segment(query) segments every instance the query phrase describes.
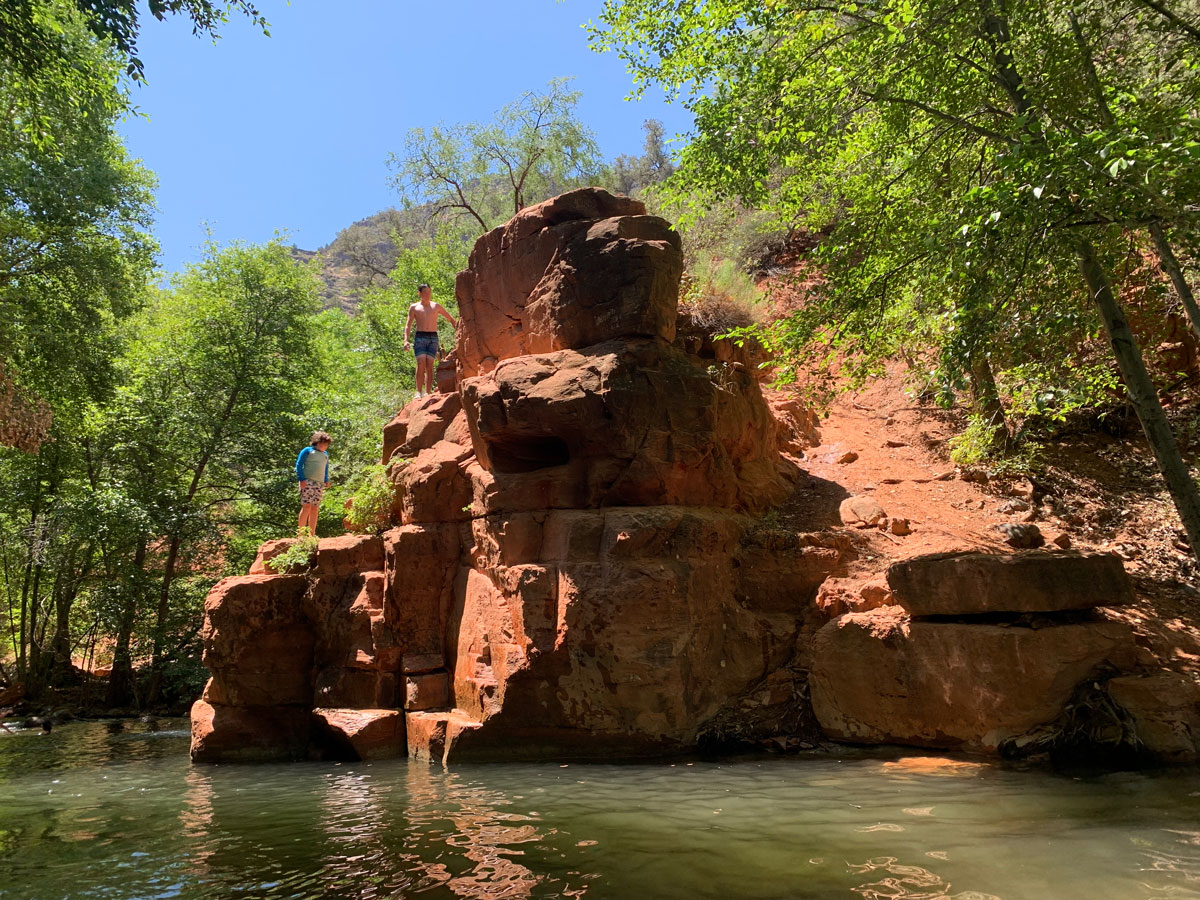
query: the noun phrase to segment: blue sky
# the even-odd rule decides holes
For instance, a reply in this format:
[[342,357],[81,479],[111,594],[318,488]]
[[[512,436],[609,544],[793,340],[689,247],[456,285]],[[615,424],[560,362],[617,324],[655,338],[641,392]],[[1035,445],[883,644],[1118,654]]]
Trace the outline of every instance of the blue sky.
[[605,156],[641,152],[643,119],[660,118],[670,134],[686,130],[691,121],[682,106],[666,104],[657,88],[636,104],[626,101],[632,82],[618,57],[591,52],[581,24],[599,15],[602,0],[442,0],[426,3],[395,0],[260,0],[259,6],[271,23],[269,39],[241,19],[230,20],[217,43],[193,36],[185,19],[157,22],[146,14],[139,45],[149,84],[132,88],[134,104],[149,118],[129,118],[121,128],[131,152],[158,175],[156,235],[162,246],[160,265],[170,272],[197,258],[206,223],[218,240],[265,240],[285,228],[296,245],[312,250],[329,242],[342,227],[399,201],[387,184],[386,155],[401,148],[409,127],[487,119],[504,104],[558,76],[574,76],[583,96],[577,113],[596,133]]

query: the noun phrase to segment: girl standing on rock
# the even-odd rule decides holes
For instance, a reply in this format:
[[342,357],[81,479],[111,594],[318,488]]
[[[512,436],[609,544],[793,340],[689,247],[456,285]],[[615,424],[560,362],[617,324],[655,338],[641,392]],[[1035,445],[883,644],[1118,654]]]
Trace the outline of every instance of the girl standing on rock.
[[298,533],[302,534],[306,528],[315,536],[320,504],[325,490],[329,482],[329,459],[328,448],[332,438],[328,433],[318,430],[312,434],[310,446],[304,448],[298,455],[295,466],[296,476],[299,484],[301,507],[298,519]]

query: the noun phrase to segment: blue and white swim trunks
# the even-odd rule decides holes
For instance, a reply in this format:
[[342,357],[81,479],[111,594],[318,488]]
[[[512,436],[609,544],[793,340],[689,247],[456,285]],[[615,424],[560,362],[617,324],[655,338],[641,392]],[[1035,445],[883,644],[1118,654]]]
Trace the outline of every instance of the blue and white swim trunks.
[[414,357],[419,358],[423,356],[436,360],[438,353],[438,335],[436,331],[416,331],[414,336],[413,347]]

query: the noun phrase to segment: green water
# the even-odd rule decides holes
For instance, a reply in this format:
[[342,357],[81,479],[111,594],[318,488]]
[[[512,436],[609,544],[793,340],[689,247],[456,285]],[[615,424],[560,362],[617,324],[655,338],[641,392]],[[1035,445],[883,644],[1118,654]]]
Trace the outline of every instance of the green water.
[[172,721],[155,730],[145,723],[71,723],[49,733],[0,734],[0,898],[203,898],[207,900],[309,898],[817,898],[1001,900],[1187,900],[1200,897],[1200,774],[1189,773],[1116,774],[1085,778],[990,767],[924,772],[870,759],[827,760],[766,758],[625,765],[531,764],[463,766],[449,772],[407,762],[191,767],[183,722]]

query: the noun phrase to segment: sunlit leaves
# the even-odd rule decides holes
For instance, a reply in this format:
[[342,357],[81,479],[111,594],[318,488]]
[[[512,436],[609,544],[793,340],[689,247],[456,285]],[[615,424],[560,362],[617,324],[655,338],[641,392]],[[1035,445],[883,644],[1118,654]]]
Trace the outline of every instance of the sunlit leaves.
[[504,222],[527,204],[577,186],[602,168],[594,134],[574,116],[580,93],[569,88],[569,79],[554,79],[543,92],[529,91],[499,111],[491,122],[444,125],[409,130],[403,153],[391,153],[388,165],[395,172],[391,182],[409,207],[429,204],[434,215],[468,221],[478,234]]

